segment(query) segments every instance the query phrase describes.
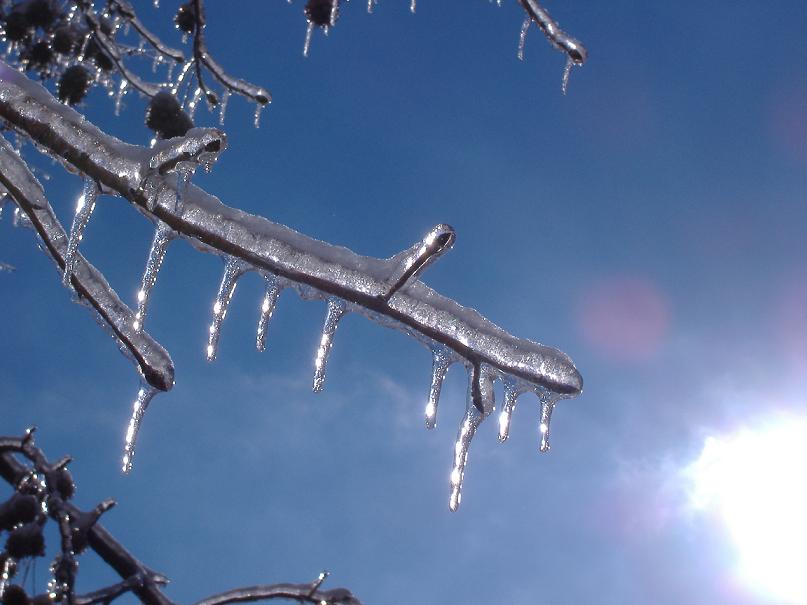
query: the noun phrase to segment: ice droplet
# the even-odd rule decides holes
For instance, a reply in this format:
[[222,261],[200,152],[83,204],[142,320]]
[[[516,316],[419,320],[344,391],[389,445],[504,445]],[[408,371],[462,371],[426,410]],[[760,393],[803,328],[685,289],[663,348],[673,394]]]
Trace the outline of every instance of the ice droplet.
[[329,355],[333,342],[333,337],[339,322],[345,313],[347,308],[345,301],[335,297],[328,298],[327,310],[320,341],[315,360],[315,372],[313,382],[313,392],[321,392],[324,386],[326,367]]
[[309,55],[310,48],[312,36],[313,35],[314,23],[309,21],[307,26],[304,43],[303,54],[304,57],[308,57]]
[[148,385],[143,384],[140,388],[133,404],[132,415],[126,431],[125,438],[124,451],[122,461],[122,471],[127,474],[131,471],[134,457],[137,437],[141,423],[147,408],[158,391],[154,388]]
[[460,504],[462,488],[470,445],[476,431],[483,420],[493,412],[495,405],[493,386],[494,377],[489,368],[474,364],[469,372],[468,390],[465,415],[460,425],[454,451],[454,460],[450,478],[450,490],[449,509],[453,512],[457,510]]
[[266,285],[265,295],[261,307],[261,312],[257,328],[256,347],[259,352],[263,352],[265,350],[268,325],[276,306],[280,293],[284,289],[276,275],[265,275]]
[[519,42],[518,47],[517,56],[519,60],[523,60],[527,35],[531,22],[530,17],[525,17],[521,27],[519,38]]
[[226,262],[221,282],[213,307],[213,320],[209,328],[209,334],[206,355],[208,361],[214,361],[216,357],[221,327],[227,312],[228,306],[234,294],[238,279],[247,271],[249,266],[238,258],[229,257]]
[[91,215],[95,207],[98,191],[98,187],[94,180],[85,176],[83,184],[83,191],[77,202],[75,213],[70,232],[64,260],[65,264],[63,276],[63,284],[69,287],[74,267],[79,244],[83,237],[83,233],[89,221]]
[[160,221],[157,226],[150,249],[140,287],[137,294],[137,310],[133,326],[137,332],[142,330],[151,293],[156,282],[169,242],[177,236],[166,224]]
[[453,352],[449,349],[443,346],[435,346],[432,350],[433,363],[430,389],[425,412],[426,420],[426,428],[431,429],[436,428],[438,405],[443,382],[448,369],[455,360]]
[[566,96],[568,85],[569,79],[571,71],[575,64],[571,56],[567,56],[566,62],[563,73],[562,80],[562,94]]
[[416,11],[416,0],[411,0],[410,5],[410,12],[414,14]]

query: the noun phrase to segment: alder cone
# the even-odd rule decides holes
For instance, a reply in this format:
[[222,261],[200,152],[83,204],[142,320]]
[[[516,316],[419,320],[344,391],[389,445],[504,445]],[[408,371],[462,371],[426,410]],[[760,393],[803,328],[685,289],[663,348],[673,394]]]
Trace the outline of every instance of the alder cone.
[[75,65],[68,68],[62,75],[57,83],[58,97],[61,101],[71,105],[75,105],[81,102],[85,97],[89,89],[91,81],[89,72],[83,67],[79,65]]
[[320,27],[331,25],[331,15],[333,10],[337,10],[338,15],[338,0],[308,0],[304,9],[307,19],[312,23]]
[[163,139],[167,139],[185,135],[193,127],[193,123],[189,116],[184,112],[175,96],[165,90],[152,97],[147,109],[145,122],[147,127]]

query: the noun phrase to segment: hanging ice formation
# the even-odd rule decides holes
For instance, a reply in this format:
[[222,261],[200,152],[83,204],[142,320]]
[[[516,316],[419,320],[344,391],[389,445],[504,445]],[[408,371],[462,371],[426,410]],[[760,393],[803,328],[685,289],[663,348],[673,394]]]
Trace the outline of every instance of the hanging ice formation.
[[149,385],[142,385],[133,404],[132,413],[127,429],[125,437],[124,452],[122,460],[122,472],[129,473],[132,467],[136,444],[137,435],[139,431],[142,420],[151,401],[158,391]]
[[85,176],[84,181],[83,190],[77,202],[75,210],[75,214],[69,236],[63,276],[63,282],[65,286],[69,286],[79,245],[83,237],[83,233],[95,208],[98,190],[98,186],[93,179]]
[[517,0],[527,15],[521,26],[518,48],[518,59],[523,60],[527,34],[530,26],[533,22],[541,29],[545,36],[554,47],[566,55],[566,61],[562,78],[562,93],[566,95],[570,73],[574,66],[582,66],[587,58],[587,50],[580,41],[574,38],[561,29],[559,25],[539,3],[538,0]]
[[469,372],[468,399],[457,437],[450,476],[450,509],[459,507],[471,441],[483,420],[494,412],[493,382],[500,379],[505,385],[504,405],[499,418],[499,440],[506,440],[517,397],[532,391],[540,394],[539,450],[547,451],[551,415],[558,399],[577,396],[582,390],[582,378],[570,358],[557,349],[511,335],[479,314],[430,289],[418,277],[453,246],[456,234],[448,225],[437,225],[411,247],[387,259],[362,256],[342,247],[312,239],[287,227],[227,206],[210,194],[188,182],[187,164],[210,166],[227,145],[224,133],[214,129],[192,129],[184,136],[158,142],[151,148],[128,145],[106,134],[57,101],[42,86],[11,70],[8,77],[0,78],[0,118],[23,130],[34,142],[73,169],[86,175],[85,203],[89,209],[98,186],[129,201],[155,224],[157,230],[139,295],[137,314],[123,304],[101,275],[77,250],[82,220],[77,219],[70,245],[42,190],[11,145],[0,137],[0,183],[11,193],[19,211],[40,235],[45,249],[63,270],[72,265],[72,283],[82,302],[93,308],[137,367],[146,385],[139,389],[125,441],[124,469],[131,467],[139,424],[155,392],[169,390],[173,384],[173,366],[166,352],[142,328],[146,305],[168,240],[175,235],[192,241],[196,249],[226,258],[224,274],[213,307],[206,357],[214,359],[223,322],[239,276],[256,270],[266,282],[255,344],[261,350],[266,344],[267,327],[282,288],[296,289],[303,298],[327,301],[327,311],[316,359],[314,390],[321,390],[338,321],[349,310],[414,338],[432,351],[432,377],[426,404],[426,426],[435,426],[442,381],[450,364],[459,363]]

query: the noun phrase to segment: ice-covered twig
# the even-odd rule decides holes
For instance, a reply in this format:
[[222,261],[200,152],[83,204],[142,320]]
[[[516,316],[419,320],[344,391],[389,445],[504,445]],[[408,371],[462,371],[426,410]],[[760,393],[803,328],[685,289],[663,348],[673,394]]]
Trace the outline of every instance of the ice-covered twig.
[[310,603],[316,605],[360,605],[360,601],[348,590],[340,588],[310,592],[311,584],[274,584],[270,585],[260,585],[228,591],[205,599],[196,603],[195,605],[225,605],[229,603],[248,602],[279,599],[296,601],[302,603]]
[[[62,549],[71,548],[70,554],[62,552],[63,560],[73,561],[73,540],[85,530],[87,544],[122,577],[122,582],[85,594],[73,596],[57,583],[52,596],[40,595],[33,598],[32,603],[56,603],[64,600],[75,605],[109,604],[113,599],[132,591],[144,605],[175,605],[160,589],[169,582],[164,576],[151,570],[132,555],[97,521],[97,512],[109,509],[107,501],[91,512],[83,512],[65,498],[52,472],[60,463],[51,465],[40,448],[35,445],[32,430],[23,437],[0,437],[0,476],[16,489],[36,472],[44,478],[44,490],[37,496],[47,503],[48,514],[58,522],[72,526],[72,532],[62,531]],[[321,574],[315,583],[301,584],[282,583],[260,585],[235,589],[200,600],[196,605],[224,605],[230,603],[269,600],[289,600],[316,605],[361,605],[360,601],[345,587],[322,591],[320,586],[325,574]],[[23,456],[31,465],[22,463],[16,456]],[[79,527],[83,521],[87,526]]]
[[[76,251],[70,282],[82,300],[97,312],[98,316],[111,331],[123,351],[134,360],[141,374],[150,385],[161,390],[169,390],[174,383],[174,366],[168,354],[148,333],[133,329],[135,314],[123,303],[98,270],[84,259],[80,253]],[[0,181],[29,219],[44,243],[43,248],[55,262],[60,272],[64,272],[68,243],[67,234],[49,204],[40,185],[19,156],[5,139],[0,138]]]
[[528,16],[542,31],[551,44],[561,51],[565,53],[574,64],[581,65],[587,60],[587,50],[580,41],[569,35],[561,29],[559,25],[540,4],[537,0],[517,0],[526,12]]
[[109,5],[115,9],[140,35],[143,39],[155,49],[159,53],[174,60],[178,63],[183,63],[185,60],[184,54],[180,51],[168,46],[164,43],[154,34],[148,30],[138,18],[131,4],[126,0],[109,0]]
[[195,23],[193,55],[196,65],[198,83],[211,103],[216,104],[218,100],[205,86],[202,76],[201,66],[203,66],[229,91],[251,99],[262,106],[271,102],[271,94],[267,89],[244,80],[232,77],[226,72],[210,53],[207,46],[204,34],[206,23],[203,0],[193,0]]
[[205,249],[238,258],[261,271],[277,275],[297,287],[324,298],[337,297],[346,301],[350,310],[356,310],[383,325],[399,329],[431,347],[435,342],[452,350],[469,365],[485,364],[503,373],[566,395],[579,394],[583,380],[571,360],[559,350],[512,336],[471,309],[465,308],[412,278],[389,296],[390,282],[400,267],[400,255],[386,260],[361,256],[347,249],[312,239],[284,226],[224,205],[215,197],[190,184],[184,194],[182,209],[176,210],[176,181],[149,167],[154,150],[126,144],[102,132],[75,111],[57,102],[43,87],[4,65],[0,80],[0,116],[68,166],[98,181],[105,189],[123,196],[154,221],[162,221],[180,235],[202,243]]

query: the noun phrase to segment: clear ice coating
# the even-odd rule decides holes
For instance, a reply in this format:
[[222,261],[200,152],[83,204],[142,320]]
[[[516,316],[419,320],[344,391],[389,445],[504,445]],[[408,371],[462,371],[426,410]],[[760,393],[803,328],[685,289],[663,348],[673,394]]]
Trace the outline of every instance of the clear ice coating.
[[448,369],[456,360],[455,356],[451,350],[443,346],[434,346],[432,349],[432,356],[433,360],[430,390],[425,411],[426,425],[427,429],[432,429],[436,427],[438,405],[443,382]]
[[334,297],[330,297],[327,303],[327,310],[320,341],[315,360],[315,372],[313,382],[313,392],[321,392],[324,386],[326,369],[329,354],[332,347],[334,334],[339,322],[347,310],[347,306],[344,300]]
[[250,268],[245,262],[230,256],[226,261],[221,283],[213,307],[213,320],[209,328],[209,334],[206,355],[208,362],[216,359],[221,326],[226,315],[228,307],[236,288],[237,280]]
[[85,177],[83,183],[83,190],[77,202],[73,221],[69,236],[67,249],[64,260],[65,264],[63,275],[63,285],[69,286],[74,267],[79,244],[83,237],[83,233],[88,223],[96,204],[98,189],[97,183],[91,177]]
[[260,316],[257,327],[256,348],[259,352],[265,351],[268,325],[274,312],[279,296],[283,288],[278,277],[272,274],[265,275],[266,286],[265,295],[262,303]]
[[137,310],[133,324],[134,329],[138,332],[142,330],[151,294],[161,268],[169,242],[177,236],[165,223],[160,221],[157,225],[149,253],[140,288],[137,293]]
[[142,385],[139,390],[133,405],[132,413],[125,436],[124,451],[122,462],[122,472],[129,473],[132,468],[136,445],[137,437],[142,420],[147,409],[153,398],[160,391],[148,385]]
[[450,476],[450,489],[449,508],[453,513],[460,506],[465,469],[467,464],[469,448],[476,431],[484,419],[493,412],[495,405],[493,386],[494,377],[490,369],[476,364],[470,368],[468,390],[465,414],[459,428],[454,450],[453,466]]

